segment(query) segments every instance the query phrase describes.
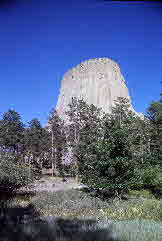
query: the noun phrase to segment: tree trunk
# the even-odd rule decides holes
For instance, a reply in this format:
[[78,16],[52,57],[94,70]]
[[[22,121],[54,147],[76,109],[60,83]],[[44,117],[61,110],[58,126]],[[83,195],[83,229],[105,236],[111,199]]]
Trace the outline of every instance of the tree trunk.
[[151,141],[149,137],[148,144],[148,151],[150,154],[151,151],[151,147],[150,149],[151,143],[150,145]]
[[141,140],[141,148],[142,160],[141,158],[142,161],[142,165],[143,163],[143,144]]
[[31,176],[31,160],[32,156],[30,154],[29,159],[29,179]]
[[54,172],[56,176],[57,170],[57,148],[55,148],[54,153],[55,151],[54,164]]
[[[79,178],[79,171],[78,160],[76,157],[76,165],[75,163],[76,167],[76,181],[78,184]],[[76,147],[79,141],[79,133],[78,135],[78,139],[77,136],[76,124],[75,126],[75,130],[74,128],[75,134],[75,147]]]
[[41,170],[43,170],[42,165],[43,167],[42,163],[43,165],[42,159],[40,162],[41,174],[41,176],[43,171]]
[[54,165],[52,160],[52,172],[51,173],[53,178],[54,174]]
[[54,166],[53,162],[54,156],[54,149],[53,144],[54,146],[54,141],[53,130],[52,132],[52,144],[51,142],[52,146],[52,153],[51,157],[52,167],[52,177],[54,173]]

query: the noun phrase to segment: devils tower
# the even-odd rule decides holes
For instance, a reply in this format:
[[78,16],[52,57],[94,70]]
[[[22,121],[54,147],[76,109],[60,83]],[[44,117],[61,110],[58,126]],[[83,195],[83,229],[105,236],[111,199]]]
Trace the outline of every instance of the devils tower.
[[111,112],[111,108],[114,104],[114,100],[118,97],[125,97],[130,99],[129,93],[124,79],[121,73],[120,68],[118,64],[112,60],[108,58],[94,58],[96,59],[91,59],[83,62],[78,65],[70,70],[66,72],[61,82],[60,92],[57,104],[56,109],[61,118],[65,119],[65,112],[72,97],[82,98],[89,104],[93,104],[98,107],[102,108],[104,112]]

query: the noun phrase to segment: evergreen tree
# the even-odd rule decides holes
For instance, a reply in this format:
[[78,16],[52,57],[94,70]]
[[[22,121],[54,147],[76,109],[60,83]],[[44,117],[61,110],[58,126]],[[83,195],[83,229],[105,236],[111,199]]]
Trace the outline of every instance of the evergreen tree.
[[[92,111],[90,107],[87,104],[86,121],[79,131],[79,140],[75,149],[79,161],[78,164],[80,171],[82,182],[96,188],[107,188],[112,189],[116,195],[122,194],[122,192],[128,190],[133,187],[141,187],[155,185],[159,182],[159,174],[158,169],[160,164],[158,160],[151,155],[149,146],[150,138],[150,122],[147,118],[141,117],[131,111],[129,100],[122,98],[118,98],[115,102],[115,104],[110,114],[100,115],[100,111],[96,108],[96,112]],[[95,113],[95,119],[91,118],[93,113]],[[148,165],[152,172],[148,171]],[[94,106],[92,109],[95,110]]]
[[23,134],[24,126],[21,120],[19,113],[14,110],[9,109],[8,111],[4,113],[1,121],[0,122],[0,146],[5,150],[7,150],[15,153],[19,153],[21,150],[21,141],[23,137]]
[[153,151],[157,151],[160,155],[160,131],[162,124],[161,118],[162,112],[162,107],[161,103],[157,101],[153,101],[149,106],[147,109],[147,113],[146,116],[150,121],[152,129],[151,134],[151,141],[150,146],[151,144],[151,150]]
[[24,134],[24,144],[25,154],[27,158],[27,162],[29,163],[29,169],[33,164],[38,172],[42,171],[42,158],[44,142],[44,130],[41,125],[38,119],[37,118],[33,118],[28,124],[28,127],[25,129]]
[[131,111],[129,99],[125,98],[118,97],[112,110],[111,114],[106,114],[104,117],[104,121],[105,131],[104,138],[108,139],[112,142],[115,149],[112,150],[112,158],[119,155],[120,156],[129,156],[133,158],[135,156],[134,155],[138,154],[143,155],[144,151],[150,151],[149,145],[150,139],[150,123],[148,119],[143,116],[139,116],[133,112]]
[[40,155],[41,151],[42,132],[42,128],[40,123],[38,119],[37,118],[33,118],[28,124],[28,128],[26,130],[25,140],[26,150],[30,151],[33,155],[33,156],[37,156],[36,157]]
[[79,173],[80,175],[83,170],[83,159],[84,161],[83,155],[85,155],[85,151],[86,149],[88,153],[88,148],[87,148],[92,142],[98,138],[99,138],[100,122],[100,111],[102,111],[93,105],[89,105],[82,99],[78,99],[75,97],[73,97],[70,104],[69,105],[69,109],[66,113],[69,119],[68,130],[68,143],[71,148],[72,148],[73,158],[75,162],[76,172],[76,178],[78,182]]
[[64,130],[64,123],[59,116],[56,110],[54,109],[52,109],[52,110],[50,113],[48,122],[51,135],[51,156],[52,172],[52,176],[54,173],[56,176],[61,166],[62,154],[66,144],[66,140]]

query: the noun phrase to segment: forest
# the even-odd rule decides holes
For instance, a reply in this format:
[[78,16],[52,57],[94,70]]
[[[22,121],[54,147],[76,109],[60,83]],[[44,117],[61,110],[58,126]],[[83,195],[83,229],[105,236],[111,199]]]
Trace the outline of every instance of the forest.
[[130,110],[129,99],[119,97],[115,102],[112,112],[108,114],[102,112],[102,110],[93,105],[89,105],[82,99],[73,98],[66,113],[67,117],[66,121],[61,119],[54,108],[49,114],[48,124],[43,128],[40,122],[37,118],[33,118],[26,127],[22,121],[20,114],[14,110],[10,109],[2,115],[0,122],[0,187],[2,191],[4,189],[11,190],[30,183],[35,179],[39,179],[45,170],[50,170],[51,176],[60,176],[64,178],[67,176],[72,176],[89,186],[98,190],[105,190],[104,194],[100,193],[101,196],[106,195],[121,196],[130,189],[149,189],[160,196],[160,174],[161,164],[160,141],[160,117],[162,108],[160,102],[153,101],[148,107],[146,111],[146,115],[140,116]]

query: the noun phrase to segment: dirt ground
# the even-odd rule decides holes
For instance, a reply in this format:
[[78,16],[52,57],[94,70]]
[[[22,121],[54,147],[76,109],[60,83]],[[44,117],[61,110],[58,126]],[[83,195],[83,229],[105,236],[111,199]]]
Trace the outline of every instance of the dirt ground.
[[74,178],[67,178],[65,183],[62,180],[62,178],[56,177],[43,176],[40,180],[35,181],[34,183],[29,185],[30,186],[23,187],[18,190],[18,192],[39,192],[46,191],[51,192],[62,191],[70,189],[77,188],[79,185]]

